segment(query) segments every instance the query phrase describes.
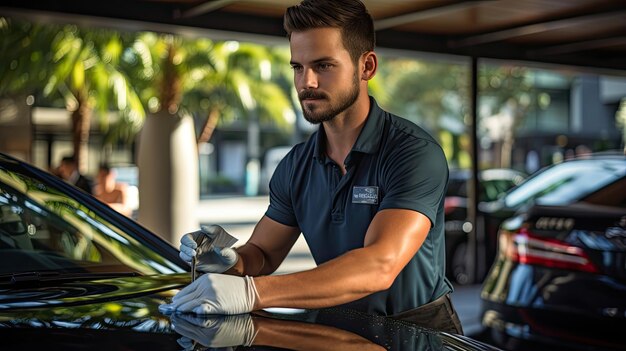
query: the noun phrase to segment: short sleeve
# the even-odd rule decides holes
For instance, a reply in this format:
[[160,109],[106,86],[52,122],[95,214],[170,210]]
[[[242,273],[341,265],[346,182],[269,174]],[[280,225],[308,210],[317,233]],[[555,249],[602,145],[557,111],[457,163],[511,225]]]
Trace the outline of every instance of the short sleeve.
[[293,227],[298,227],[291,199],[291,181],[293,165],[293,151],[285,156],[278,165],[270,180],[269,189],[269,196],[270,204],[265,214],[269,218],[282,224]]
[[423,214],[429,218],[433,226],[436,222],[437,212],[443,198],[448,180],[448,168],[445,156],[440,146],[434,142],[430,140],[407,137],[396,149],[394,153],[390,155],[382,169],[382,184],[384,191],[379,209],[401,208],[414,210]]

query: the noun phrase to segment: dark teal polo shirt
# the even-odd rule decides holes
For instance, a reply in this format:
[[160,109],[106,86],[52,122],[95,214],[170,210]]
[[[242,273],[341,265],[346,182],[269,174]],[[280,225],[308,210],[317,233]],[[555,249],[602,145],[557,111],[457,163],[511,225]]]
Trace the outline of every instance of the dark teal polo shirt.
[[431,228],[422,246],[396,279],[390,289],[372,294],[350,304],[354,308],[375,314],[390,315],[412,309],[434,300],[453,289],[445,276],[444,212],[444,196],[448,178],[448,167],[442,148],[428,133],[413,123],[382,110],[371,97],[371,107],[365,124],[345,162],[347,173],[342,176],[340,169],[325,153],[325,135],[323,125],[306,142],[296,145],[279,164],[270,182],[270,205],[265,215],[281,224],[299,228],[304,236],[314,259],[318,265],[337,257],[351,250],[363,247],[368,226],[378,211],[385,209],[408,209],[422,213],[431,220]]

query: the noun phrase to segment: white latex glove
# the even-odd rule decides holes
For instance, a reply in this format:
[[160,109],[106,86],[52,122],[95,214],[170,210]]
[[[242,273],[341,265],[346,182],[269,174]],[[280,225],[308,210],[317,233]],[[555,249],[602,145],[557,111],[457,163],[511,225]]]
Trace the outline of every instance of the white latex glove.
[[218,348],[240,346],[251,346],[257,334],[250,314],[245,314],[230,316],[221,316],[201,317],[196,315],[186,314],[173,314],[171,317],[172,326],[176,332],[183,336],[176,341],[186,350],[194,350],[194,341],[205,347]]
[[195,281],[177,293],[172,299],[172,304],[159,305],[159,310],[164,313],[179,312],[186,313],[190,312],[203,315],[208,314],[233,315],[251,312],[256,301],[257,293],[253,278],[248,276],[242,277],[230,275],[208,273],[201,276]]
[[[229,247],[222,248],[212,247],[213,248],[201,250],[203,252],[196,257],[196,270],[205,273],[223,273],[235,265],[238,260],[238,255],[235,250]],[[197,232],[182,235],[180,242],[180,252],[178,256],[190,265],[193,257],[197,255],[198,247],[197,242],[201,234]],[[203,229],[218,236],[220,231],[227,232],[220,226],[214,224]]]

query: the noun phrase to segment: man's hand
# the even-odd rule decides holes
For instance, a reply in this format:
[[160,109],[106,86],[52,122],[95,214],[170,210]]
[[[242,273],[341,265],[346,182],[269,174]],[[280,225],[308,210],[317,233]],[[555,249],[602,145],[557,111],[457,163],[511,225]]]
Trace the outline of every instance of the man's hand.
[[195,341],[205,347],[216,348],[235,346],[251,346],[257,334],[250,314],[245,314],[230,316],[221,316],[201,317],[196,315],[184,314],[173,314],[171,317],[172,326],[176,332],[182,336],[177,342],[186,350],[193,350]]
[[[191,265],[192,257],[196,257],[196,270],[205,273],[223,273],[235,265],[238,259],[238,255],[235,250],[229,247],[221,248],[215,246],[208,248],[198,247],[198,242],[203,233],[199,232],[194,232],[181,236],[179,257]],[[212,225],[204,228],[208,233],[216,237],[222,232],[227,233],[221,226],[216,225]],[[212,243],[208,242],[209,246]]]
[[254,308],[257,297],[257,293],[253,278],[248,276],[242,277],[221,274],[207,273],[199,278],[176,294],[172,299],[172,303],[159,306],[159,310],[165,313],[178,312],[190,312],[198,314],[210,314],[231,315],[251,312]]

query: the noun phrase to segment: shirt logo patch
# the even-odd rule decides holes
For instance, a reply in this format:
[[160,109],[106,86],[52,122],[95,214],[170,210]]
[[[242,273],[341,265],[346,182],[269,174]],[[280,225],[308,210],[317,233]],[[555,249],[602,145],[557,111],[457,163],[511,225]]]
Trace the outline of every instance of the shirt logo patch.
[[354,186],[353,189],[352,203],[359,204],[372,204],[374,205],[378,204],[378,186]]

